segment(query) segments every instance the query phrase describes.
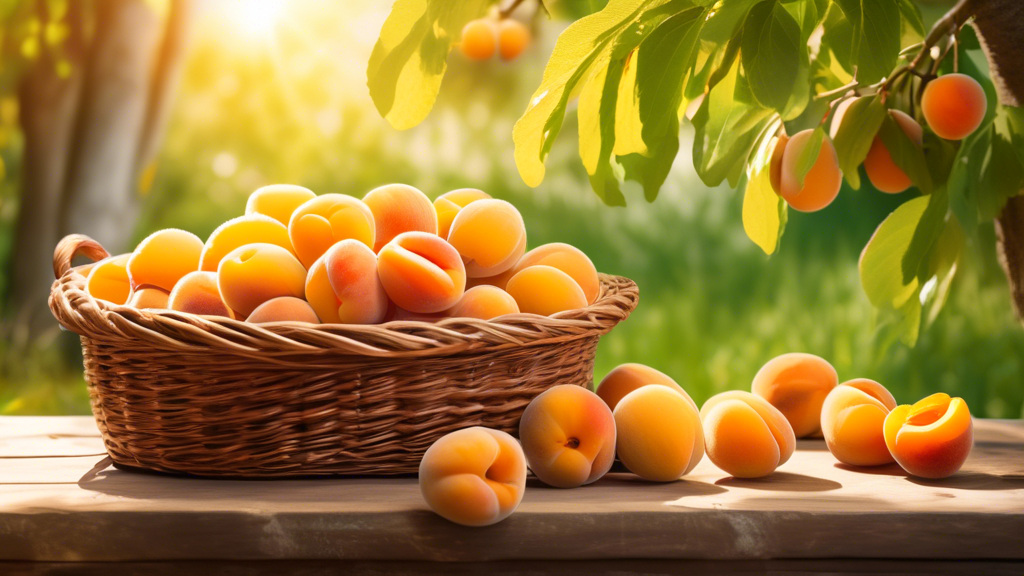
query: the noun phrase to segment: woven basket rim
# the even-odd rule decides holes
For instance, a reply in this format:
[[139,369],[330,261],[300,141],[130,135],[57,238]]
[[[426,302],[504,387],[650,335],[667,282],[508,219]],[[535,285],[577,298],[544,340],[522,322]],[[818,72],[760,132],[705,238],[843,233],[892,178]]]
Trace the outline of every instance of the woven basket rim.
[[317,352],[388,358],[449,355],[479,350],[547,344],[604,334],[629,316],[638,303],[639,289],[633,281],[620,276],[600,274],[601,291],[594,303],[584,308],[546,316],[522,313],[506,315],[496,319],[448,318],[433,322],[402,320],[373,325],[323,324],[288,322],[253,324],[224,317],[204,316],[166,310],[141,310],[96,299],[85,291],[85,276],[92,264],[72,267],[70,262],[80,254],[96,262],[110,256],[99,243],[86,236],[75,234],[62,239],[54,251],[54,271],[56,279],[51,289],[49,305],[56,319],[66,329],[87,338],[106,340],[129,339],[149,343],[159,350],[195,351],[212,348],[225,353],[235,352],[246,355],[257,353],[270,362],[288,365],[288,355]]

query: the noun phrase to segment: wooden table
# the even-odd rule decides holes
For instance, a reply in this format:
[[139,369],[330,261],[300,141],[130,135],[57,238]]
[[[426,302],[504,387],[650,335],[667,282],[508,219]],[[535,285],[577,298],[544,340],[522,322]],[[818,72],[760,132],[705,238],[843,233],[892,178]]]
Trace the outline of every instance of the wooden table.
[[192,574],[232,574],[227,561],[246,561],[238,573],[280,573],[292,568],[308,574],[332,572],[340,561],[355,573],[378,574],[391,569],[450,575],[485,570],[490,574],[586,571],[589,575],[634,572],[671,574],[852,572],[929,573],[954,572],[1024,574],[1024,421],[975,420],[976,443],[970,459],[956,476],[939,482],[909,478],[894,466],[860,471],[837,464],[820,440],[800,441],[794,457],[769,479],[739,480],[726,476],[705,458],[686,479],[666,484],[646,483],[626,473],[615,473],[590,486],[573,490],[550,489],[531,479],[521,506],[508,520],[489,528],[469,529],[448,522],[430,512],[421,498],[415,478],[385,479],[356,478],[261,481],[205,480],[122,471],[111,466],[91,417],[4,417],[0,419],[0,574],[63,572],[71,566],[85,573],[110,574],[110,562],[149,574],[180,573],[183,563]]

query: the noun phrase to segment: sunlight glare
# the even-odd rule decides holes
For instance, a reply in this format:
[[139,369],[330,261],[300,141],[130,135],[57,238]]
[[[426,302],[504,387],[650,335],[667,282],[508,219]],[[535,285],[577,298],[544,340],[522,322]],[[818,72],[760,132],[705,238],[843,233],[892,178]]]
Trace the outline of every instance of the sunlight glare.
[[233,20],[241,32],[248,36],[255,38],[264,37],[273,33],[282,16],[287,3],[285,0],[248,0],[235,3]]

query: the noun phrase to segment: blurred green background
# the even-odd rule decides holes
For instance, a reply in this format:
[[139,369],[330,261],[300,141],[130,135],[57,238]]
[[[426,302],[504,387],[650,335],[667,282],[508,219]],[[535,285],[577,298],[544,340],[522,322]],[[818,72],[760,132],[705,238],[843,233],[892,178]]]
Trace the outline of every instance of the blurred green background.
[[[562,23],[537,20],[535,42],[518,61],[471,63],[453,53],[438,103],[424,124],[398,133],[376,114],[365,87],[366,61],[389,7],[386,3],[263,2],[264,12],[247,12],[231,1],[205,3],[194,16],[192,38],[166,132],[155,161],[138,184],[140,213],[131,231],[135,242],[158,228],[179,227],[205,237],[220,223],[243,212],[247,195],[259,186],[279,182],[299,183],[319,193],[336,192],[358,195],[392,180],[412,184],[433,197],[454,188],[477,187],[517,205],[525,217],[531,247],[554,240],[574,244],[591,256],[600,271],[632,277],[642,289],[637,312],[600,342],[595,378],[622,362],[647,363],[673,376],[699,402],[722,390],[747,388],[758,367],[777,354],[793,351],[813,352],[833,362],[842,379],[869,377],[884,383],[902,404],[939,391],[964,397],[976,416],[1019,418],[1024,410],[1024,332],[1012,312],[1006,282],[995,259],[993,226],[983,226],[961,262],[947,306],[914,348],[883,345],[876,336],[877,319],[860,286],[856,259],[875,228],[904,198],[844,188],[835,204],[817,214],[792,213],[780,251],[769,259],[745,236],[741,224],[741,195],[727,188],[707,189],[693,173],[687,141],[693,132],[684,127],[683,150],[659,199],[646,204],[639,190],[627,186],[628,208],[605,208],[592,193],[577,156],[575,117],[571,115],[548,161],[548,177],[534,190],[523,185],[513,164],[512,127],[538,83]],[[0,414],[85,414],[89,410],[76,339],[55,329],[29,335],[12,321],[16,311],[5,308],[0,357]],[[13,230],[18,217],[23,139],[18,129],[17,90],[7,85],[0,93],[0,265],[10,269]],[[929,26],[948,5],[921,5]],[[9,291],[6,272],[0,290]]]

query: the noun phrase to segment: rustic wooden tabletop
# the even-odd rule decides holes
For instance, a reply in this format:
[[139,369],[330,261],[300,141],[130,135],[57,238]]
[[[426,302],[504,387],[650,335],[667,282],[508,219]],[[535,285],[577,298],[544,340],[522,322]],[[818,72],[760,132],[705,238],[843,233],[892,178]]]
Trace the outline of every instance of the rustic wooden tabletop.
[[[975,448],[962,471],[940,482],[908,478],[896,465],[859,471],[837,463],[820,440],[800,441],[795,456],[768,479],[739,481],[724,474],[705,458],[691,475],[671,484],[646,483],[624,473],[611,474],[594,485],[574,490],[550,489],[531,479],[521,506],[508,520],[492,527],[472,529],[452,524],[431,513],[421,498],[415,478],[382,479],[356,478],[261,481],[191,479],[113,469],[92,419],[87,417],[4,417],[0,419],[0,573],[42,573],[62,563],[121,562],[147,566],[146,573],[161,573],[148,562],[232,561],[373,562],[412,562],[426,573],[452,573],[480,562],[591,562],[589,573],[647,565],[651,572],[672,573],[685,564],[664,564],[668,559],[689,561],[686,573],[701,574],[706,560],[726,561],[735,573],[755,572],[772,558],[780,574],[783,566],[811,566],[844,558],[847,566],[885,566],[896,573],[941,572],[964,564],[942,564],[942,560],[974,560],[969,572],[1024,573],[1024,474],[1024,421],[975,420]],[[462,568],[441,568],[423,561],[456,561]]]

